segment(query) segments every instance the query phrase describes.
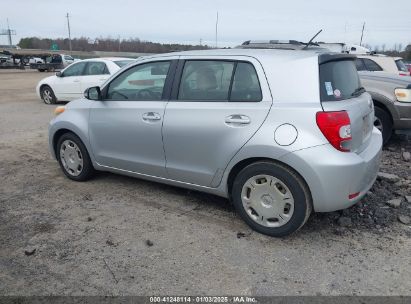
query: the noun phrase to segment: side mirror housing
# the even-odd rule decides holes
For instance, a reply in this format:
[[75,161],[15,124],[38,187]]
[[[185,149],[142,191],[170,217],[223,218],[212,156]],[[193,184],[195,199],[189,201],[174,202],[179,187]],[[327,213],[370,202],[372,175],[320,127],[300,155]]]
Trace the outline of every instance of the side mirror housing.
[[55,75],[58,77],[62,77],[62,75],[61,71],[57,71]]
[[102,100],[101,91],[99,86],[94,86],[96,87],[91,87],[85,90],[84,95],[85,98],[91,100]]

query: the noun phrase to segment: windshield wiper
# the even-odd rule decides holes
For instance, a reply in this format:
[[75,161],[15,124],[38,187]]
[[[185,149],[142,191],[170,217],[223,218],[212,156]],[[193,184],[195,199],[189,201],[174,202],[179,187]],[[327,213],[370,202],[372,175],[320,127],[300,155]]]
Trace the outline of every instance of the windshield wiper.
[[360,87],[356,89],[351,95],[352,96],[358,96],[365,92],[366,91],[364,87]]

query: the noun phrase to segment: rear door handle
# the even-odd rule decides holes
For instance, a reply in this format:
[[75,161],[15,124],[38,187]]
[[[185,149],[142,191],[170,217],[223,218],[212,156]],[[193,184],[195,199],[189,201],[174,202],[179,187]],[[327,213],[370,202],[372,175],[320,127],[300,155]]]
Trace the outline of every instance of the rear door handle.
[[159,113],[153,112],[147,112],[142,115],[143,120],[146,121],[156,121],[161,120],[161,117]]
[[225,119],[225,123],[227,124],[231,124],[240,125],[250,124],[251,121],[249,117],[245,115],[238,114],[234,114],[234,115],[227,116]]

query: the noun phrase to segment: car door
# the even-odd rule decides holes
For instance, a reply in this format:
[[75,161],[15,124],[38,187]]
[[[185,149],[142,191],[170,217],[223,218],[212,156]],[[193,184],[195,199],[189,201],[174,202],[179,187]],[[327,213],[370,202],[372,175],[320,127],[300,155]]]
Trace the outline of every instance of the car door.
[[56,97],[60,100],[67,100],[67,101],[82,97],[84,92],[81,89],[80,79],[83,73],[83,71],[86,65],[86,62],[79,62],[71,65],[62,71],[60,76],[56,78],[52,86],[52,88],[55,93]]
[[84,92],[87,88],[101,85],[110,77],[110,73],[107,66],[105,62],[99,61],[87,61],[87,65],[86,66],[82,77],[80,77],[81,91],[83,91]]
[[267,115],[272,104],[272,100],[262,67],[258,61],[246,56],[243,61],[239,61],[239,57],[218,59],[195,59],[188,57],[182,57],[176,75],[177,80],[173,85],[172,98],[167,105],[163,127],[163,139],[167,162],[166,167],[170,178],[179,181],[212,187],[218,186],[220,182],[224,171],[230,160],[260,127]]
[[176,65],[176,61],[162,59],[158,61],[141,63],[125,70],[104,87],[102,91],[103,101],[96,101],[90,112],[89,128],[92,150],[96,160],[100,165],[136,173],[161,177],[166,177],[165,160],[161,130],[163,121],[165,105],[171,90],[171,79]]

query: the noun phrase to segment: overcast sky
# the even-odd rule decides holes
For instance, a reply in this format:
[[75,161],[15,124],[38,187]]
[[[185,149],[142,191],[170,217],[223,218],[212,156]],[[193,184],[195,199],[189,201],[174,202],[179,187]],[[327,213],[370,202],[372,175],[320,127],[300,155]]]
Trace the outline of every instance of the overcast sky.
[[[324,31],[317,39],[328,42],[338,42],[359,43],[362,25],[365,21],[364,42],[373,46],[385,44],[388,48],[400,42],[404,47],[411,42],[411,0],[347,0],[343,1],[321,0],[306,1],[302,0],[269,1],[265,0],[152,0],[144,1],[118,0],[114,1],[92,0],[18,0],[12,1],[0,0],[0,9],[0,29],[6,28],[6,18],[8,18],[12,29],[16,30],[17,36],[12,37],[15,43],[19,38],[32,36],[56,38],[68,36],[65,14],[69,12],[72,37],[97,37],[128,38],[132,37],[150,41],[186,43],[198,44],[200,40],[210,45],[215,45],[215,30],[216,12],[219,12],[218,39],[218,46],[233,46],[250,39],[294,39],[307,42],[320,28]],[[0,36],[0,44],[7,44],[7,36]]]

